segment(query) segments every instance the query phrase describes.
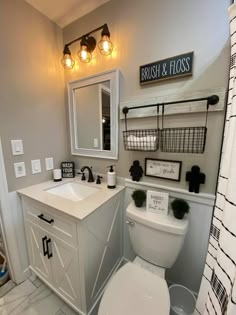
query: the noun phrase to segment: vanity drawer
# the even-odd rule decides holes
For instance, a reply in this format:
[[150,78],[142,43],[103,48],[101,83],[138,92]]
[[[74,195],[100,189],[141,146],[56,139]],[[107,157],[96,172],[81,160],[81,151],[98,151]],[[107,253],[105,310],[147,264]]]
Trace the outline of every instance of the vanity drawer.
[[73,219],[54,209],[31,199],[23,197],[22,200],[24,210],[25,218],[26,219],[36,224],[44,229],[53,235],[58,237],[69,244],[75,246],[77,245],[76,228],[76,223]]

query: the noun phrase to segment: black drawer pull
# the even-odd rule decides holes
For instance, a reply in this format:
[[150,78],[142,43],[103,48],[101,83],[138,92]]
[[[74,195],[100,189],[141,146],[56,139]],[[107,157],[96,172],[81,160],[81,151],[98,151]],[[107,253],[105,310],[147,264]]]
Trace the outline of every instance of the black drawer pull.
[[52,250],[50,254],[49,249],[49,243],[50,245],[50,250],[51,248],[51,239],[48,239],[46,242],[47,248],[47,252],[48,258],[49,260],[52,256],[53,258]]
[[39,216],[38,214],[38,218],[50,224],[54,223],[54,219],[46,220],[48,219],[44,218],[44,214],[40,214]]
[[42,238],[43,249],[43,253],[45,257],[48,253],[48,247],[46,247],[45,241],[47,240],[47,236],[46,236]]

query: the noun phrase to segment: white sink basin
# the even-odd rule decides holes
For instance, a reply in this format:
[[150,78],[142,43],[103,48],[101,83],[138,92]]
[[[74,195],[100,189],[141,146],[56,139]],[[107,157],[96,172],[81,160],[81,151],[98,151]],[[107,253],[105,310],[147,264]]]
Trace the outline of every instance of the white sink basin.
[[76,182],[67,182],[69,183],[62,184],[58,186],[51,188],[47,190],[46,191],[51,194],[56,195],[75,202],[80,201],[86,198],[95,193],[100,189],[98,188]]

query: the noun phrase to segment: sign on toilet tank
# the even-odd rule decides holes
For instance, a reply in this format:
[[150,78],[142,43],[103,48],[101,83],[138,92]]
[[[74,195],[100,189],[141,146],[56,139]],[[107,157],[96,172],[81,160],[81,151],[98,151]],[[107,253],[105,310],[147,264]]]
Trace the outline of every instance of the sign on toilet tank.
[[149,191],[148,189],[147,194],[146,210],[148,211],[159,214],[166,215],[168,214],[168,207],[169,195],[170,194],[161,192],[153,191]]

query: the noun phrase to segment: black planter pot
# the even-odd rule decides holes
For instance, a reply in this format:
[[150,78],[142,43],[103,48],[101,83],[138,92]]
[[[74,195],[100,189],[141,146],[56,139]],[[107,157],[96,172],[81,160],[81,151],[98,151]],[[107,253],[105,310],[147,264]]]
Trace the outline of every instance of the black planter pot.
[[179,219],[183,219],[185,214],[186,213],[180,210],[173,210],[173,211],[175,218]]
[[144,202],[143,200],[134,200],[136,208],[137,207],[142,207]]

